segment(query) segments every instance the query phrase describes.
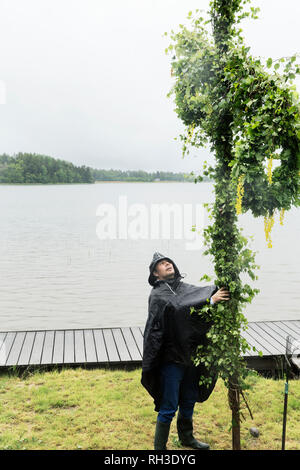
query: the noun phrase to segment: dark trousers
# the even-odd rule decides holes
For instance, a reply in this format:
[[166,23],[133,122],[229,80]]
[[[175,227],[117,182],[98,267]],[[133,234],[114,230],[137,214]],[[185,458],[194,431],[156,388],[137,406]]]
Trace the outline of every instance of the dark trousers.
[[197,400],[198,394],[198,380],[193,373],[193,366],[185,366],[173,363],[169,363],[162,366],[160,372],[162,398],[158,415],[158,420],[164,423],[170,423],[175,415],[178,408],[181,415],[187,419],[191,419],[193,414],[194,406]]

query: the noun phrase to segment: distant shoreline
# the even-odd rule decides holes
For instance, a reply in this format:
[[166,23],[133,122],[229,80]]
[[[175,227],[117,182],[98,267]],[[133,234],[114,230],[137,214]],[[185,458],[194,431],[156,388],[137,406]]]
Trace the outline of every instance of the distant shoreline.
[[[141,182],[150,183],[157,182],[161,183],[172,182],[196,183],[198,179],[197,175],[195,179],[194,172],[187,172],[157,171],[148,172],[144,170],[96,169],[83,165],[79,167],[70,162],[45,155],[32,153],[24,153],[20,152],[11,156],[7,154],[0,154],[0,184],[19,185],[79,184],[109,183],[132,183]],[[201,182],[210,180],[207,176],[204,176]]]
[[115,180],[98,180],[94,182],[97,183],[191,183],[194,181],[177,181],[171,180],[153,181],[133,181]]
[[[194,183],[194,181],[176,181],[172,180],[154,181],[133,181],[113,180],[98,180],[92,183],[61,183],[63,182],[57,183],[0,183],[0,186],[37,186],[70,185],[90,185],[104,183],[152,183],[150,184],[157,183]],[[201,181],[201,183],[209,183],[213,182],[210,180],[206,180],[208,181]]]

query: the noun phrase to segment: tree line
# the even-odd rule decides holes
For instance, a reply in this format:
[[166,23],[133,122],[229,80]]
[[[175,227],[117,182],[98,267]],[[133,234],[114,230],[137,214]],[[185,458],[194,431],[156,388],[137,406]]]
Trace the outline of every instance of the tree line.
[[12,157],[6,154],[0,155],[0,183],[17,183],[30,184],[37,183],[41,184],[66,183],[93,183],[94,181],[90,168],[86,166],[82,166],[78,167],[69,162],[38,154],[24,153],[19,153]]
[[[194,182],[195,178],[192,173],[188,174],[159,171],[152,172],[148,172],[141,170],[129,170],[125,171],[110,169],[95,169],[85,166],[76,166],[70,162],[43,155],[33,153],[19,153],[12,156],[5,154],[0,155],[0,183],[15,184],[45,184],[68,183],[93,183],[96,181],[122,181],[131,182],[138,181],[143,182],[166,181],[182,181]],[[204,178],[204,180],[209,180],[209,178]]]
[[111,170],[97,169],[93,169],[92,173],[96,181],[139,181],[143,182],[166,181],[194,181],[194,178],[189,175],[182,173],[165,172],[163,171],[148,172],[141,170],[125,170],[127,171],[109,169]]

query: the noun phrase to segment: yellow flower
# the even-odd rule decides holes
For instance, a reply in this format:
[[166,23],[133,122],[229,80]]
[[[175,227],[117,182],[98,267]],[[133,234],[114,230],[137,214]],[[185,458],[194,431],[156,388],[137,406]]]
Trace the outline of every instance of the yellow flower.
[[283,207],[280,212],[280,225],[283,225],[284,214],[285,210]]
[[270,214],[264,217],[264,228],[266,239],[266,240],[268,243],[268,248],[272,248],[272,241],[270,235],[270,233],[273,227],[274,223],[274,213]]
[[272,184],[272,168],[273,158],[271,157],[268,161],[268,180],[269,184]]
[[244,176],[246,175],[240,175],[238,179],[237,191],[236,208],[236,212],[238,215],[242,213],[242,200],[244,193],[244,185],[243,187],[244,180]]
[[190,125],[188,129],[188,134],[187,143],[189,143],[192,139],[195,127],[195,123],[194,123]]

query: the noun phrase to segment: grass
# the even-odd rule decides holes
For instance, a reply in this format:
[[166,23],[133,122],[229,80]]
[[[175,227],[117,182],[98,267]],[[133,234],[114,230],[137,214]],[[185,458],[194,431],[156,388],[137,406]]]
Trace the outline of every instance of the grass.
[[[104,369],[63,369],[46,372],[34,372],[23,378],[14,373],[0,375],[0,449],[30,449],[34,450],[53,449],[153,450],[153,438],[157,414],[154,410],[152,399],[140,383],[141,370],[137,369],[129,371]],[[253,414],[253,421],[245,407],[243,414],[245,418],[241,426],[241,440],[243,449],[252,450],[279,450],[281,446],[282,418],[284,389],[284,381],[263,378],[252,372],[248,379],[250,388],[247,392],[247,399]],[[195,437],[210,444],[212,450],[220,450],[231,449],[230,412],[227,402],[227,392],[221,380],[219,380],[210,398],[203,404],[197,403],[195,407],[194,420]],[[290,381],[289,394],[286,444],[286,450],[300,450],[300,380]],[[179,445],[174,418],[172,423],[168,446],[169,450],[184,449]],[[248,431],[252,426],[259,428],[260,436],[254,439]]]

